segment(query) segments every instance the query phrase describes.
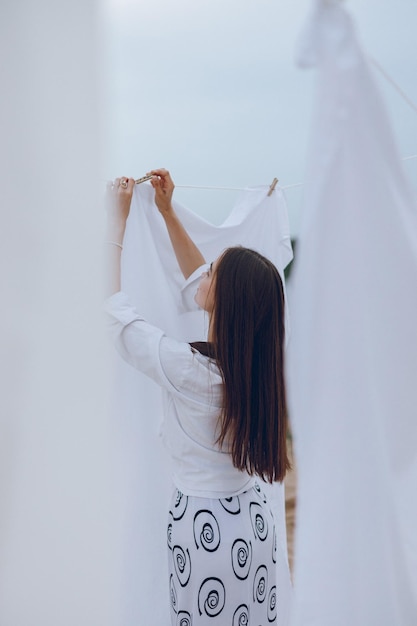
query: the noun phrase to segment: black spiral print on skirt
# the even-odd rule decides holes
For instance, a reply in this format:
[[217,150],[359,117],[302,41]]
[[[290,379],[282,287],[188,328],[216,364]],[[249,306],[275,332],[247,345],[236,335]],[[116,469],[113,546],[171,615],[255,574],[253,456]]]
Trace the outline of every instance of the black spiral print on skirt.
[[267,504],[267,499],[265,495],[262,491],[258,483],[255,483],[254,487],[253,487],[254,489],[258,494],[261,497],[263,504]]
[[260,565],[255,574],[253,588],[253,601],[261,603],[265,601],[266,596],[268,588],[268,571],[266,565]]
[[174,580],[174,576],[171,574],[169,582],[170,599],[171,605],[171,610],[175,613],[177,613],[178,599],[178,595],[176,589]]
[[241,580],[246,580],[249,574],[252,560],[252,546],[251,542],[247,543],[245,540],[238,538],[233,544],[231,554],[233,571],[237,578]]
[[173,518],[173,520],[180,520],[186,512],[188,503],[188,496],[184,496],[180,491],[176,490],[175,499],[171,510],[169,511]]
[[168,523],[167,532],[167,544],[169,549],[172,550],[172,522],[170,522]]
[[192,616],[186,611],[180,611],[177,615],[176,626],[192,626],[193,622],[192,621]]
[[211,618],[216,617],[223,611],[225,605],[226,593],[224,583],[218,578],[212,577],[204,580],[200,588],[198,595],[198,608],[200,616],[204,614]]
[[240,505],[240,501],[239,496],[233,496],[229,498],[219,499],[220,503],[225,510],[229,513],[233,515],[237,515],[241,512]]
[[204,548],[206,551],[213,552],[218,549],[221,539],[219,525],[214,515],[209,510],[199,510],[194,517],[193,529],[195,542],[197,549],[200,547]]
[[280,626],[277,620],[277,582],[275,561],[277,560],[276,537],[274,521],[265,496],[258,485],[237,496],[220,499],[211,499],[184,495],[176,491],[173,498],[168,521],[167,536],[169,563],[169,590],[171,601],[171,626],[266,626],[270,624]]
[[172,554],[176,576],[182,588],[187,585],[191,575],[191,562],[188,548],[184,551],[182,547],[175,545],[172,550]]
[[249,607],[245,604],[241,604],[236,610],[233,616],[232,626],[250,626],[250,622]]
[[255,538],[265,542],[268,536],[268,525],[267,516],[265,511],[259,502],[251,502],[250,507],[250,515]]
[[276,588],[274,585],[269,592],[268,601],[268,615],[267,613],[268,621],[269,623],[273,623],[276,619],[277,615],[277,608],[276,604],[277,600],[276,593]]
[[276,528],[274,524],[273,531],[272,551],[272,560],[274,564],[276,563],[277,559],[277,539]]

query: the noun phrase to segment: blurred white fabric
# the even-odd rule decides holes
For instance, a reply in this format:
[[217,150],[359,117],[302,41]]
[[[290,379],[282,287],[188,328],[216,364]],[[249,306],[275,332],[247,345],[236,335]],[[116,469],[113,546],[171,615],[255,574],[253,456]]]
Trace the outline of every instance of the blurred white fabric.
[[5,626],[119,626],[120,535],[119,510],[112,474],[114,465],[111,456],[112,433],[107,412],[106,392],[108,378],[102,308],[103,292],[103,200],[99,185],[99,132],[97,111],[100,103],[96,82],[98,30],[97,3],[87,0],[75,0],[69,3],[46,0],[3,0],[0,5],[0,82],[2,90],[0,122],[0,173],[2,196],[0,261],[2,317],[1,325],[0,466],[0,625]]
[[[167,513],[173,486],[169,475],[167,454],[158,435],[163,411],[161,393],[157,385],[115,356],[116,374],[114,396],[114,415],[120,435],[118,442],[121,462],[120,484],[125,504],[126,524],[125,580],[123,598],[125,609],[124,625],[149,624],[164,626],[169,623],[169,607],[166,538]],[[185,284],[173,251],[164,222],[153,201],[154,191],[150,184],[141,184],[135,190],[125,236],[122,260],[122,288],[128,295],[140,314],[148,321],[164,330],[168,336],[187,341],[206,340],[207,320],[202,310],[185,311],[184,302],[191,303],[198,284],[198,277],[194,277]],[[292,258],[292,253],[286,204],[282,192],[278,188],[268,197],[268,186],[247,189],[241,194],[231,214],[221,226],[214,226],[177,203],[175,209],[185,227],[210,264],[227,246],[240,245],[255,248],[273,261],[281,273]],[[286,540],[283,485],[275,485],[268,493],[276,515],[278,536],[286,552]],[[289,597],[289,579],[281,580],[281,589],[286,591],[281,599],[282,626],[287,622]]]
[[405,178],[385,110],[349,16],[339,3],[316,1],[301,40],[298,59],[303,66],[318,65],[318,85],[304,213],[290,289],[292,329],[289,373],[291,417],[298,470],[298,500],[295,557],[295,582],[293,626],[319,625],[324,626],[415,626],[417,618],[417,328],[417,206]]

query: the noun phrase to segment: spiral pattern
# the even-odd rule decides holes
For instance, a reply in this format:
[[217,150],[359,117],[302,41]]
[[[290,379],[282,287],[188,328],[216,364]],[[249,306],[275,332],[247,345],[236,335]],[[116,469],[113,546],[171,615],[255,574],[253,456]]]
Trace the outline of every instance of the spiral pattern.
[[184,494],[177,489],[175,501],[173,509],[169,511],[175,521],[180,520],[184,515],[187,508],[188,502],[188,496],[184,496]]
[[265,541],[268,535],[268,526],[267,521],[260,504],[251,501],[250,508],[250,512],[252,527],[256,538],[260,539],[261,541]]
[[224,607],[225,603],[225,588],[223,583],[220,579],[212,577],[214,578],[208,578],[204,580],[200,588],[198,596],[198,604],[199,614],[202,615],[204,610],[205,614],[210,617],[215,617],[220,614]]
[[258,483],[255,483],[254,487],[253,488],[262,500],[265,505],[268,502],[264,493],[261,489]]
[[172,523],[169,523],[167,529],[167,544],[169,549],[172,550]]
[[220,502],[224,509],[229,513],[233,515],[237,515],[241,512],[239,496],[233,496],[228,498],[220,499]]
[[181,586],[184,587],[188,583],[191,573],[191,562],[188,548],[185,552],[180,546],[174,546],[172,552],[173,561],[176,574]]
[[266,565],[260,565],[257,570],[254,578],[253,589],[253,600],[260,603],[264,602],[267,593],[268,579],[268,573]]
[[190,614],[186,611],[182,611],[178,612],[177,617],[176,626],[192,626],[192,618]]
[[237,539],[233,544],[231,552],[232,563],[232,567],[235,574],[240,580],[244,580],[248,577],[252,560],[252,546],[251,542],[247,543],[244,539]]
[[169,562],[171,612],[171,625],[176,626],[193,626],[201,622],[213,624],[219,621],[226,626],[275,626],[279,618],[277,588],[277,564],[285,557],[268,503],[263,503],[260,488],[251,487],[247,491],[233,497],[218,499],[187,496],[175,491],[166,528]]
[[272,622],[276,620],[277,613],[276,600],[277,602],[276,593],[276,586],[273,586],[270,591],[269,593],[268,600],[268,622]]
[[170,576],[169,586],[169,590],[170,596],[171,606],[174,612],[177,613],[177,603],[178,605],[177,597],[177,593],[174,582],[173,575]]
[[233,616],[232,626],[249,626],[249,609],[247,605],[241,604],[236,610]]
[[277,541],[276,528],[274,524],[273,531],[272,551],[272,560],[274,564],[276,563],[277,551]]
[[195,515],[193,524],[194,538],[197,549],[201,546],[207,551],[212,552],[216,551],[219,547],[221,538],[220,535],[220,531],[218,523],[214,515],[209,510],[200,510]]

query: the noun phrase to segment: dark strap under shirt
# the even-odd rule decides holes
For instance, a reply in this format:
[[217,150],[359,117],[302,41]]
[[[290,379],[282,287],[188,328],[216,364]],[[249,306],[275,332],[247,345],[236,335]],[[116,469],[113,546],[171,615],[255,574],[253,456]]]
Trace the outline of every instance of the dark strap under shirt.
[[196,342],[192,342],[189,344],[193,349],[197,351],[201,354],[212,359],[216,360],[215,349],[214,344],[210,342],[198,341]]

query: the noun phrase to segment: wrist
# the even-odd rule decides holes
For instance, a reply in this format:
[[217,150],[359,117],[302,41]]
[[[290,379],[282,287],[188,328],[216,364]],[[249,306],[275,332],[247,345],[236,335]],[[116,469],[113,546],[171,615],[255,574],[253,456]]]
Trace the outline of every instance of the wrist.
[[109,241],[114,241],[118,243],[123,244],[123,240],[125,235],[125,229],[117,228],[107,228],[106,233],[106,240]]
[[125,221],[115,220],[109,220],[107,224],[106,235],[107,239],[121,243],[123,242],[126,225]]
[[171,204],[169,204],[161,213],[165,221],[178,221],[178,218]]

